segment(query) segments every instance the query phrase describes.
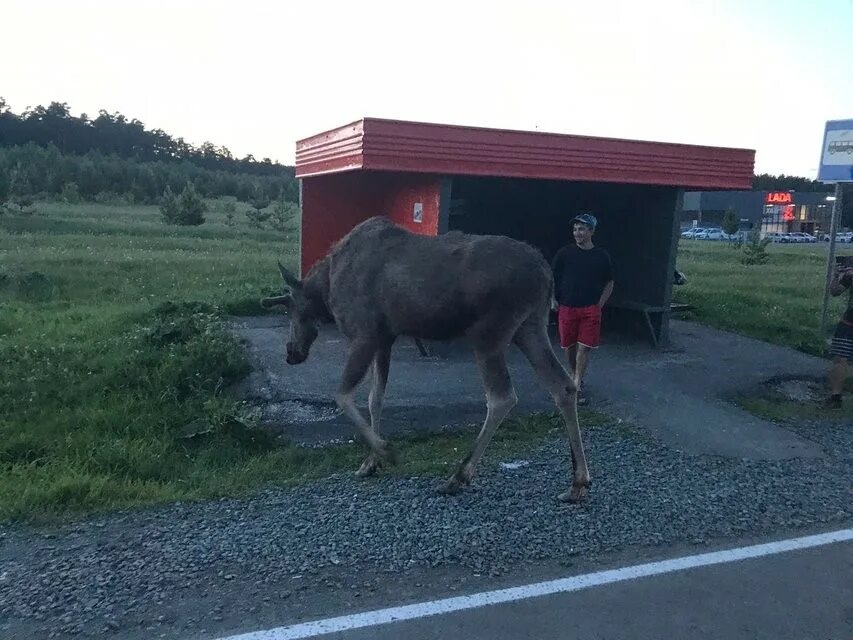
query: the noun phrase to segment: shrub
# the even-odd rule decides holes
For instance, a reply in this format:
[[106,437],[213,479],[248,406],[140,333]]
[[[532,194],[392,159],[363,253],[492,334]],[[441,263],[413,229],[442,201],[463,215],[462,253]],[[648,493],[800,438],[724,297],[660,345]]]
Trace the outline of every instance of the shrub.
[[191,182],[188,181],[179,199],[179,215],[178,224],[188,226],[197,226],[203,224],[205,220],[204,214],[207,210],[207,205],[195,189]]
[[66,182],[63,186],[60,195],[61,200],[70,204],[77,204],[81,202],[81,197],[78,186],[76,182]]
[[753,265],[766,263],[769,257],[766,247],[770,241],[769,237],[761,238],[760,229],[755,229],[749,233],[748,242],[744,246],[741,261],[744,265]]
[[164,222],[167,224],[180,224],[178,223],[180,213],[179,209],[178,200],[168,185],[167,185],[160,200],[159,208]]
[[270,218],[271,213],[265,210],[270,204],[270,200],[260,189],[256,189],[255,193],[249,201],[251,208],[246,214],[250,225],[254,227],[261,228],[266,221]]

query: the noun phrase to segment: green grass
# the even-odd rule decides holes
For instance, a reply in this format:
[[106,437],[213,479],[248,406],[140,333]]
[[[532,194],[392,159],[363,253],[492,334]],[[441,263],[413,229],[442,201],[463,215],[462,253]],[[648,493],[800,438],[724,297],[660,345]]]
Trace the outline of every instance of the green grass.
[[[400,465],[389,470],[393,473],[410,474],[449,474],[463,457],[468,454],[481,425],[472,425],[467,428],[448,433],[433,434],[419,433],[395,439],[393,443],[401,455]],[[543,437],[561,435],[565,430],[561,416],[555,414],[537,414],[532,416],[507,420],[496,433],[480,464],[486,466],[529,453],[531,446],[541,441]],[[606,416],[588,409],[579,408],[579,419],[583,432],[597,428],[622,429],[622,425],[615,425]],[[569,477],[570,461],[568,447],[566,451],[567,460],[566,477]],[[359,448],[359,453],[362,458],[364,454]]]
[[[827,337],[820,334],[820,317],[825,277],[827,248],[824,244],[808,245],[768,245],[770,257],[766,264],[747,266],[741,264],[738,259],[741,254],[723,242],[694,241],[681,239],[678,252],[678,268],[688,276],[688,284],[674,288],[675,300],[691,304],[694,308],[687,318],[715,327],[739,333],[816,355],[826,354]],[[828,329],[834,328],[846,302],[846,296],[832,298],[828,318]],[[853,253],[848,245],[838,245],[838,253]]]
[[[221,321],[223,313],[260,312],[258,299],[276,289],[276,258],[295,267],[297,235],[226,226],[221,210],[208,214],[208,223],[198,228],[175,228],[162,225],[157,208],[39,203],[36,216],[0,215],[0,399],[0,518],[30,517],[35,515],[136,505],[214,492],[227,486],[229,477],[251,463],[264,447],[235,418],[241,410],[222,390],[245,374],[248,365]],[[200,417],[218,426],[203,444],[187,443],[174,436],[182,426]]]
[[[237,495],[267,485],[288,485],[357,469],[365,451],[355,443],[316,450],[284,443],[254,428],[251,413],[226,390],[247,372],[247,362],[221,320],[226,313],[262,313],[258,300],[278,287],[277,259],[294,268],[298,235],[251,229],[238,211],[238,226],[228,227],[219,202],[201,228],[164,227],[156,207],[38,203],[36,216],[0,215],[0,401],[0,519],[43,521],[106,510],[225,495]],[[451,435],[415,436],[394,440],[402,461],[391,473],[442,474],[465,455],[476,432],[475,427]],[[544,416],[508,423],[499,432],[487,454],[486,465],[523,452],[544,434],[561,429],[553,417]],[[584,411],[584,424],[602,424],[605,419]],[[205,433],[190,438],[188,425]]]

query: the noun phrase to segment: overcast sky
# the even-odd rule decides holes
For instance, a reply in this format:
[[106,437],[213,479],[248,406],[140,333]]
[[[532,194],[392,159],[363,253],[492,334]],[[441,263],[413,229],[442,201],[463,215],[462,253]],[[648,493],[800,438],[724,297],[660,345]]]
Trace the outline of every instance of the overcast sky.
[[703,0],[578,2],[433,0],[417,3],[362,0],[353,2],[165,1],[2,1],[0,91],[15,112],[54,100],[68,102],[73,114],[119,111],[195,144],[208,140],[229,147],[238,157],[250,153],[292,165],[296,140],[365,116],[751,148],[757,150],[756,171],[815,177],[825,120],[853,117],[853,0]]

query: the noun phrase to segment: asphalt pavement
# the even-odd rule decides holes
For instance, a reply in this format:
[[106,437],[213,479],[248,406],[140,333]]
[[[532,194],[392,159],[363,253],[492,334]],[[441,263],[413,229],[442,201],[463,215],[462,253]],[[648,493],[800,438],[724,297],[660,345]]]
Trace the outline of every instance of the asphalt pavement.
[[[519,589],[520,598],[499,604],[473,606],[462,597],[447,601],[417,603],[397,612],[354,615],[325,621],[326,629],[366,625],[352,630],[324,633],[324,621],[309,624],[233,637],[229,640],[291,640],[320,637],[332,640],[446,640],[454,637],[469,640],[538,640],[572,638],[579,640],[659,640],[665,638],[747,640],[847,640],[853,637],[853,545],[850,541],[679,570],[633,579],[614,571],[607,572],[614,581],[602,585],[529,598]],[[490,594],[472,594],[474,602],[488,602]],[[397,615],[413,619],[372,624]],[[542,588],[542,584],[527,586],[528,594]],[[689,566],[694,556],[676,560]],[[452,612],[454,606],[466,607]],[[549,582],[543,588],[555,588]],[[451,611],[434,613],[443,608]]]

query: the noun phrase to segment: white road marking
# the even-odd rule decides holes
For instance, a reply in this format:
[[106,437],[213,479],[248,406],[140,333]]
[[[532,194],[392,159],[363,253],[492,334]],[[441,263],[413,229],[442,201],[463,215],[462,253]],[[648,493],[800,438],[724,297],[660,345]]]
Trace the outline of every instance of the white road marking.
[[730,563],[853,540],[853,528],[815,535],[665,560],[515,587],[341,616],[267,630],[251,632],[222,638],[219,640],[295,640],[432,616],[561,593],[571,592],[598,586],[707,566]]

